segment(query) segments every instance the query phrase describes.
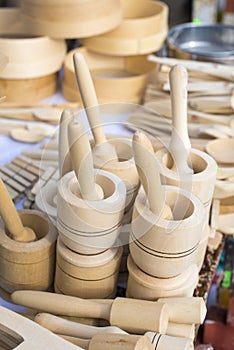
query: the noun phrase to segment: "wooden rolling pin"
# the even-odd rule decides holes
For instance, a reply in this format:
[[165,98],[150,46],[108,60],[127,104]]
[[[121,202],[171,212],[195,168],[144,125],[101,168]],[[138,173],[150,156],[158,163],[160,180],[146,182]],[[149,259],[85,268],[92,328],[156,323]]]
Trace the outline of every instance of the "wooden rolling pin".
[[3,182],[1,178],[0,180],[0,213],[8,231],[9,231],[10,236],[15,240],[21,242],[30,242],[35,241],[37,237],[35,233],[32,229],[28,227],[24,227],[21,220],[19,215]]
[[83,104],[86,109],[86,113],[91,127],[95,143],[93,150],[93,155],[98,158],[102,160],[102,162],[118,161],[118,157],[115,148],[112,144],[107,141],[104,131],[100,114],[100,111],[96,94],[90,72],[84,57],[80,52],[76,52],[73,57],[76,76]]
[[59,315],[98,318],[109,320],[110,325],[116,326],[128,332],[138,334],[142,334],[147,331],[156,331],[161,333],[165,333],[167,328],[169,311],[167,306],[161,303],[152,302],[143,300],[124,298],[117,298],[113,300],[90,301],[74,297],[56,294],[53,293],[26,290],[22,291],[17,291],[11,294],[11,298],[14,303],[18,304],[41,311]]
[[148,196],[149,206],[153,213],[166,219],[173,219],[173,215],[169,206],[165,204],[165,199],[163,193],[160,177],[159,170],[159,166],[155,157],[153,148],[151,143],[147,136],[143,132],[137,131],[134,135],[132,144],[134,157],[140,179],[146,194]]
[[70,154],[72,162],[73,168],[75,172],[79,185],[82,198],[88,200],[95,200],[102,199],[104,195],[102,189],[99,185],[95,184],[95,178],[94,173],[92,153],[90,145],[88,136],[85,131],[83,125],[79,121],[71,120],[68,126],[68,139],[70,150]]
[[171,69],[169,74],[171,89],[171,96],[172,118],[172,131],[171,140],[169,145],[169,149],[172,155],[174,161],[173,170],[177,170],[177,172],[184,174],[192,174],[193,170],[189,167],[188,163],[188,159],[189,153],[191,149],[191,145],[188,134],[187,125],[187,72],[185,68],[180,65],[176,65]]

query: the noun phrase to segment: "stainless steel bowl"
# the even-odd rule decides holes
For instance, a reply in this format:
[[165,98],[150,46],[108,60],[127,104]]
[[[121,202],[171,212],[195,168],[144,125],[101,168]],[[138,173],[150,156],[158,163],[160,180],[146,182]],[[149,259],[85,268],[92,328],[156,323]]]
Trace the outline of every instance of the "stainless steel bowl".
[[222,24],[203,24],[185,23],[172,27],[169,31],[167,39],[168,51],[170,57],[174,57],[186,59],[200,60],[207,61],[211,61],[226,64],[234,64],[234,26]]

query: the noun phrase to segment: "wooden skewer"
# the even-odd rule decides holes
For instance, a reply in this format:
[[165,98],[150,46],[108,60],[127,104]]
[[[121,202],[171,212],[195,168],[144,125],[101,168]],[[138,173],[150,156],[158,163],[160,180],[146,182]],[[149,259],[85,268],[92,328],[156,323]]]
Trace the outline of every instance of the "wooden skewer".
[[142,300],[123,298],[117,298],[112,301],[91,301],[69,296],[52,293],[35,291],[17,291],[11,294],[11,298],[14,303],[29,307],[37,310],[59,315],[86,317],[105,319],[109,321],[110,325],[115,325],[128,332],[138,334],[142,334],[147,331],[157,331],[165,333],[168,322],[168,307],[164,304]]
[[147,194],[150,208],[153,213],[166,219],[173,219],[173,215],[169,206],[165,204],[165,199],[163,194],[159,171],[159,167],[156,160],[151,142],[144,133],[140,132],[135,132],[133,139],[133,149],[134,157],[138,172],[140,178],[144,189],[146,194]]
[[89,122],[91,127],[95,142],[95,146],[93,150],[94,155],[99,158],[104,162],[109,161],[118,161],[118,157],[114,146],[107,141],[102,124],[98,102],[95,90],[91,76],[87,65],[83,55],[77,51],[73,57],[76,76],[83,103],[85,107]]
[[7,228],[10,234],[13,238],[14,240],[22,242],[29,242],[33,241],[37,238],[35,233],[32,229],[28,227],[24,227],[21,221],[20,217],[18,213],[2,180],[1,178],[0,181],[0,213]]
[[95,183],[95,178],[93,168],[93,162],[91,148],[88,136],[85,131],[83,125],[79,122],[74,120],[69,122],[68,129],[68,138],[70,149],[70,153],[72,161],[73,168],[75,172],[79,185],[81,195],[83,199],[92,200],[97,200],[102,199],[104,195],[102,190],[100,186]]
[[172,121],[172,131],[171,140],[169,148],[174,160],[174,164],[173,169],[185,174],[190,174],[194,172],[188,165],[188,158],[191,147],[190,141],[188,136],[187,123],[187,72],[183,66],[177,65],[172,68],[170,72],[171,96],[172,112],[173,116]]

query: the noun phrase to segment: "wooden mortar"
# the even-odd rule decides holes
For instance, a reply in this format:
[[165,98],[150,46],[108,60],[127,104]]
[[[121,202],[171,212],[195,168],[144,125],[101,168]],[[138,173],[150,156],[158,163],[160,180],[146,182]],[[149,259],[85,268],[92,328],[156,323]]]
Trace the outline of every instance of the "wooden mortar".
[[138,268],[134,262],[131,256],[129,256],[127,265],[129,273],[128,281],[127,286],[126,296],[130,298],[149,300],[155,301],[159,298],[166,297],[191,297],[198,282],[198,270],[195,264],[190,265],[184,272],[179,275],[175,277],[167,278],[159,278],[148,275]]
[[92,298],[106,298],[115,296],[119,269],[123,248],[121,247],[109,249],[102,253],[95,255],[83,255],[73,252],[64,245],[60,239],[58,239],[57,246],[56,272],[55,277],[55,291],[68,295],[91,299]]
[[9,237],[9,234],[2,220],[0,222],[0,287],[10,293],[16,290],[23,289],[48,290],[53,283],[54,277],[55,249],[55,245],[57,237],[57,231],[50,221],[47,215],[35,210],[21,210],[19,212],[20,218],[24,226],[31,228],[36,234],[37,240],[33,242],[18,242]]
[[65,245],[75,252],[83,254],[94,254],[99,253],[113,246],[119,234],[120,227],[125,204],[126,189],[124,183],[115,175],[103,170],[95,170],[95,182],[103,189],[104,195],[104,199],[92,201],[82,199],[77,189],[77,180],[72,171],[63,176],[58,185],[57,204],[57,226],[61,239]]
[[198,245],[200,241],[204,226],[204,207],[198,198],[189,192],[173,186],[163,186],[165,193],[165,202],[171,208],[173,215],[173,220],[166,220],[152,213],[148,206],[147,197],[141,188],[135,201],[131,228],[130,251],[132,257],[137,266],[146,273],[153,276],[163,278],[173,277],[180,274],[186,270],[189,265],[194,263],[197,252]]

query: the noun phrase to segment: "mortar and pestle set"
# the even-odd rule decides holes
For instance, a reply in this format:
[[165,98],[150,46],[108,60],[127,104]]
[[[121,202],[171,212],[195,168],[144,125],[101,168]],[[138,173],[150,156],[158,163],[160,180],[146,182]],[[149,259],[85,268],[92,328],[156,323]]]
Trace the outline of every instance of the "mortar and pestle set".
[[119,234],[125,205],[126,191],[124,183],[115,175],[104,170],[94,169],[92,153],[88,135],[87,135],[81,122],[73,119],[68,123],[68,142],[70,150],[70,158],[74,171],[67,172],[60,180],[57,193],[57,225],[59,236],[57,247],[57,259],[55,281],[55,292],[87,298],[107,298],[115,295],[119,269],[123,248],[117,241]]
[[0,179],[0,271],[0,287],[3,291],[4,297],[8,297],[8,294],[19,289],[47,290],[53,285],[54,277],[55,253],[57,234],[57,230],[51,223],[47,215],[36,210],[23,210],[17,211],[2,180]]
[[[170,72],[173,118],[173,128],[171,142],[169,146],[169,150],[163,149],[155,154],[148,138],[142,132],[136,132],[133,139],[133,145],[134,157],[143,188],[141,188],[135,201],[131,226],[130,241],[130,255],[128,259],[129,276],[127,290],[127,297],[155,300],[161,297],[192,296],[198,280],[198,271],[202,265],[209,233],[208,225],[209,211],[214,185],[216,173],[216,163],[207,155],[202,152],[190,150],[190,143],[186,129],[187,114],[186,109],[187,104],[186,93],[187,71],[181,66],[174,66]],[[166,184],[162,186],[161,177]],[[171,168],[166,168],[169,163]]]

